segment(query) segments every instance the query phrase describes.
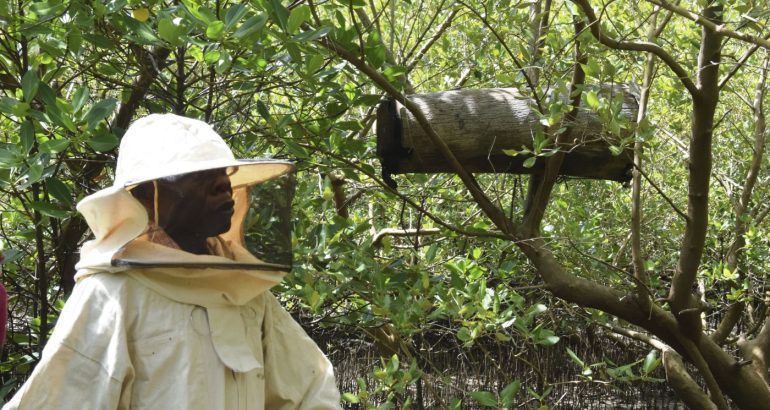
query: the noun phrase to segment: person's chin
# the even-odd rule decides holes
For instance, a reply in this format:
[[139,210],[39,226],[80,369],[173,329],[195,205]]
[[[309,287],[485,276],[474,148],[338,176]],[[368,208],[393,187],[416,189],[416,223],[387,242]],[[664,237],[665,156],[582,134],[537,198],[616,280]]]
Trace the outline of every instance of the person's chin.
[[224,220],[220,223],[215,225],[215,226],[211,231],[212,235],[209,236],[217,236],[223,234],[227,232],[231,229],[231,222],[229,218],[227,218],[225,222]]

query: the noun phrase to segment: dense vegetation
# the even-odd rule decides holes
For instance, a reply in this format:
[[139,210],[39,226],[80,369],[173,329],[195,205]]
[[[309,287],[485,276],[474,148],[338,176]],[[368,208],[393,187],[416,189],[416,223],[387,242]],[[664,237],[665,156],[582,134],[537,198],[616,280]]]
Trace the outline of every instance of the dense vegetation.
[[[751,0],[604,2],[600,0],[468,1],[325,0],[181,1],[136,0],[0,1],[0,249],[5,257],[2,280],[10,291],[11,338],[2,353],[2,396],[13,391],[36,361],[73,282],[77,251],[89,232],[73,206],[85,195],[109,184],[120,136],[134,118],[153,112],[174,112],[212,122],[241,157],[267,156],[297,159],[300,170],[295,210],[295,270],[276,291],[291,308],[313,318],[315,325],[376,343],[384,355],[382,366],[344,392],[348,403],[405,407],[426,380],[435,392],[446,388],[452,378],[425,360],[425,352],[446,343],[468,350],[489,345],[518,354],[598,334],[619,336],[647,346],[637,362],[589,364],[570,349],[567,360],[582,371],[579,381],[666,381],[685,403],[695,408],[763,408],[770,400],[767,361],[770,350],[768,272],[770,177],[765,145],[770,12],[764,2]],[[510,154],[538,156],[546,172],[536,177],[503,174],[471,175],[455,162],[452,174],[396,176],[397,192],[382,180],[372,131],[376,106],[385,95],[403,102],[408,94],[452,89],[514,87],[529,97],[542,121],[532,129],[533,149]],[[611,151],[634,153],[633,179],[627,184],[558,178],[558,168],[570,144],[571,125],[579,102],[603,119]],[[426,392],[415,406],[448,407],[468,403],[505,407],[553,403],[551,380],[528,360],[529,376],[455,394],[443,402]],[[619,117],[619,101],[585,86],[627,84],[639,95],[639,118]]]

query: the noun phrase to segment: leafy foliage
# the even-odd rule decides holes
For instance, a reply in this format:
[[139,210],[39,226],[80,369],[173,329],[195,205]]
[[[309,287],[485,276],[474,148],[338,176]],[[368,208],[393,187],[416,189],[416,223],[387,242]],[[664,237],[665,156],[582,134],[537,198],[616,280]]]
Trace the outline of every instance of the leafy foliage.
[[[87,194],[109,184],[119,138],[133,119],[151,112],[174,112],[210,121],[241,157],[271,156],[299,161],[294,223],[295,270],[277,290],[288,305],[308,312],[325,327],[366,339],[385,351],[380,367],[343,397],[350,405],[408,408],[424,380],[445,387],[451,382],[425,359],[425,352],[456,346],[464,353],[494,345],[521,354],[564,343],[565,337],[586,334],[589,328],[613,335],[612,329],[645,329],[614,317],[601,305],[559,300],[542,291],[555,286],[486,213],[458,176],[442,174],[398,176],[399,192],[390,191],[380,177],[373,131],[374,109],[383,96],[382,85],[339,52],[343,50],[380,75],[399,92],[423,92],[462,88],[514,87],[536,100],[531,109],[540,121],[532,131],[533,145],[508,155],[551,158],[561,151],[553,142],[569,128],[569,93],[582,92],[582,109],[597,113],[609,138],[608,149],[616,154],[638,146],[644,172],[641,199],[640,258],[648,280],[634,279],[630,217],[634,200],[629,189],[614,182],[566,180],[555,185],[538,233],[565,272],[632,297],[640,288],[665,311],[689,222],[680,214],[688,209],[693,103],[677,75],[658,62],[645,118],[638,122],[619,115],[622,100],[593,91],[605,84],[642,84],[646,53],[608,48],[587,29],[575,32],[573,21],[586,19],[579,2],[456,1],[299,1],[257,0],[249,2],[182,0],[0,1],[0,190],[0,250],[4,254],[3,280],[11,293],[11,338],[2,355],[2,396],[12,393],[37,360],[72,285],[78,249],[89,233],[74,204]],[[721,75],[724,79],[714,117],[713,168],[708,184],[708,221],[695,285],[704,306],[705,331],[710,334],[734,303],[749,305],[723,344],[728,352],[759,333],[767,314],[766,274],[770,237],[766,232],[767,161],[755,135],[766,96],[753,103],[768,50],[744,41],[723,38]],[[655,43],[673,55],[686,73],[698,73],[701,26],[652,2],[595,2],[593,9],[602,10],[601,30],[611,37]],[[450,399],[424,398],[435,406],[460,408],[464,403],[499,408],[518,406],[530,399],[547,405],[553,387],[535,363],[528,363],[528,376],[512,375],[494,387],[471,388]],[[660,353],[629,348],[640,358],[628,364],[586,363],[571,349],[564,358],[578,368],[577,379],[587,382],[660,381]],[[513,221],[525,215],[527,177],[520,175],[476,175],[481,190]],[[762,37],[770,17],[763,3],[744,0],[722,4],[725,29]],[[578,65],[585,72],[584,84],[572,84],[571,75]],[[572,54],[577,43],[588,61],[578,62]],[[703,2],[679,2],[681,7],[697,11]],[[660,27],[656,36],[650,37],[650,27]]]

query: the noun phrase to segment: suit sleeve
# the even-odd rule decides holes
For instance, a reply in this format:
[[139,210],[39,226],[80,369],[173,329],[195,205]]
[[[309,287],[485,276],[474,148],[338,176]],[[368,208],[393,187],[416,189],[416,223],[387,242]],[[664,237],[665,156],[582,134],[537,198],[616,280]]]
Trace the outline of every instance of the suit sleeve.
[[93,278],[87,278],[79,283],[63,309],[49,341],[44,349],[40,360],[29,378],[3,409],[127,409],[130,405],[130,391],[133,379],[133,373],[128,354],[126,336],[120,312],[119,301],[105,291],[101,283]]
[[312,410],[341,409],[339,392],[336,386],[332,365],[315,343],[280,304],[273,295],[268,293],[266,297],[266,315],[264,325],[263,346],[265,354],[266,399],[265,408],[285,410],[293,409]]

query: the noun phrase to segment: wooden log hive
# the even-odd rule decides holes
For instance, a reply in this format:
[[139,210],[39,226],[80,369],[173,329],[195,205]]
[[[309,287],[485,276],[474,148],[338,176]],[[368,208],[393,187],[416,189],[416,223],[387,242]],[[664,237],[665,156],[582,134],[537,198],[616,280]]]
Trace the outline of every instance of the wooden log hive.
[[[525,155],[510,156],[502,151],[509,149],[519,150],[523,147],[532,148],[534,128],[539,120],[532,108],[533,101],[512,88],[468,89],[409,95],[408,99],[418,105],[436,132],[449,147],[462,165],[471,173],[501,173],[534,174],[542,172],[545,158],[538,158],[533,167],[524,167]],[[395,186],[390,174],[420,173],[449,173],[454,172],[415,118],[401,103],[389,99],[381,102],[377,112],[377,152],[382,164],[384,180]],[[610,141],[617,141],[618,136],[611,136],[603,127],[596,113],[581,109],[569,138],[571,147],[566,155],[560,171],[561,175],[580,178],[601,179],[623,182],[630,181],[633,155],[629,148],[615,156],[609,151]],[[638,108],[637,98],[624,87],[603,87],[599,95],[622,94],[624,99],[621,115],[635,123]]]

